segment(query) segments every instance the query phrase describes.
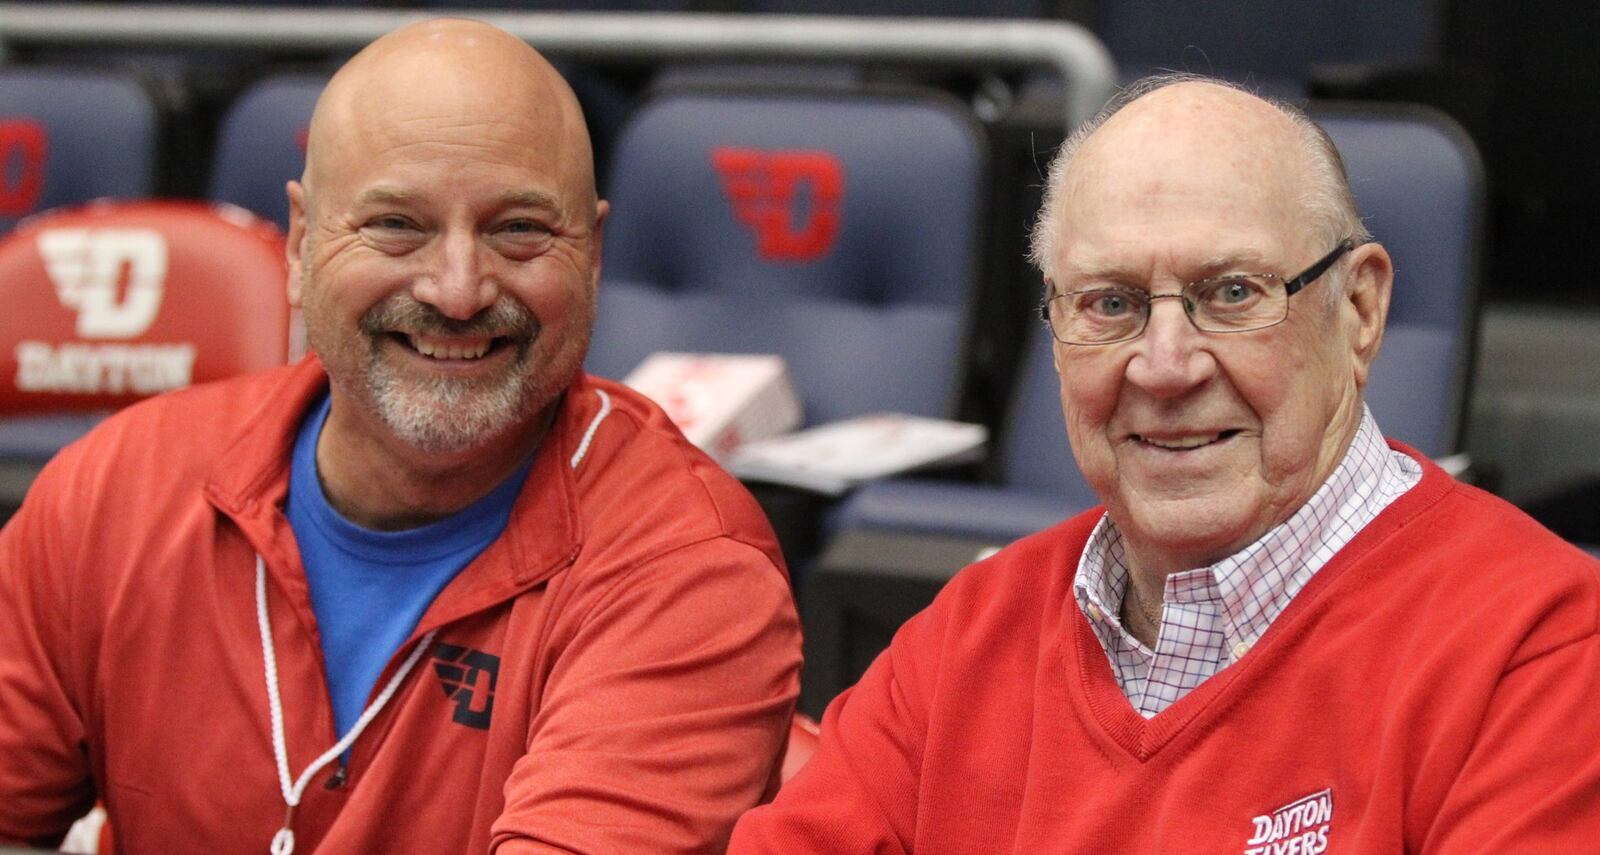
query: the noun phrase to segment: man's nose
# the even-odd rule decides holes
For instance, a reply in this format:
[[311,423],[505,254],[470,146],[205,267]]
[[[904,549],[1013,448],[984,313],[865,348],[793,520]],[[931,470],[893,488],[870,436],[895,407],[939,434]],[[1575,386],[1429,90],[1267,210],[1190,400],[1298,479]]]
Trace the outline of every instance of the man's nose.
[[1144,333],[1135,343],[1136,351],[1126,369],[1127,380],[1156,398],[1169,398],[1184,394],[1207,382],[1216,372],[1216,361],[1206,345],[1206,336],[1192,324],[1178,295],[1160,295],[1150,303],[1150,313]]
[[432,306],[445,316],[459,320],[468,320],[497,301],[499,288],[489,264],[484,261],[481,244],[472,233],[447,233],[436,243],[433,254],[428,260],[428,269],[421,274],[413,289],[413,297]]

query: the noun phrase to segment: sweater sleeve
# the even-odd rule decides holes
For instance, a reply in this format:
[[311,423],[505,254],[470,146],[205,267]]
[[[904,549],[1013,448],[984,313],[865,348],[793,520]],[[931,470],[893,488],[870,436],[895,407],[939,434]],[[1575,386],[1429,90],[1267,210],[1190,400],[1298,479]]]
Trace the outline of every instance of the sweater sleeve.
[[735,828],[729,855],[801,855],[805,853],[871,853],[875,855],[904,855],[912,851],[917,815],[918,796],[928,721],[928,705],[942,639],[942,613],[937,604],[909,620],[897,633],[889,649],[879,656],[856,685],[837,696],[824,714],[820,745],[810,761],[783,789],[772,804],[747,813]]
[[71,632],[71,574],[53,544],[63,543],[63,533],[55,529],[66,503],[52,468],[38,479],[23,506],[0,532],[0,838],[50,846],[61,839],[73,821],[92,807],[94,796],[87,756],[87,735],[80,708],[73,698],[70,654],[75,642]]
[[720,537],[683,547],[632,570],[584,609],[579,628],[554,663],[524,754],[505,783],[506,808],[492,828],[492,845],[498,853],[721,852],[737,815],[771,795],[798,689],[799,628],[786,578],[760,550]]
[[1592,851],[1600,837],[1600,666],[1600,635],[1596,635],[1592,607],[1587,633],[1511,666],[1503,675],[1487,705],[1476,739],[1435,818],[1419,851],[1431,855],[1462,855],[1466,853],[1535,853]]

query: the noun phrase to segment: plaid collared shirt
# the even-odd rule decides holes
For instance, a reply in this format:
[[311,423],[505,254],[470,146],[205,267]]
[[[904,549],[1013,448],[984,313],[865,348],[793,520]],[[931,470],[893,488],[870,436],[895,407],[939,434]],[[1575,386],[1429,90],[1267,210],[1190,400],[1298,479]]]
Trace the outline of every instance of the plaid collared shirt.
[[1075,584],[1075,597],[1107,653],[1119,684],[1135,709],[1147,718],[1159,713],[1208,678],[1243,656],[1319,569],[1394,500],[1421,480],[1421,467],[1408,456],[1388,448],[1370,412],[1366,409],[1347,453],[1325,483],[1289,519],[1237,553],[1213,565],[1170,575],[1165,584],[1156,649],[1151,650],[1123,629],[1119,612],[1130,578],[1122,535],[1107,515],[1096,526],[1081,557]]

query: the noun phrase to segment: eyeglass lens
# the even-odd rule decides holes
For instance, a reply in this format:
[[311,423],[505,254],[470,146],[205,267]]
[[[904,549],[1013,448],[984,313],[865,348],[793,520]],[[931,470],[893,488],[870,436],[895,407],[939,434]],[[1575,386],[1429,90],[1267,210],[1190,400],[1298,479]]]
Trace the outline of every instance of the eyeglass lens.
[[1136,337],[1141,334],[1149,318],[1152,301],[1167,298],[1180,298],[1185,310],[1197,328],[1210,332],[1235,332],[1263,328],[1280,322],[1287,316],[1288,294],[1283,282],[1273,275],[1239,275],[1199,281],[1186,286],[1180,294],[1151,295],[1138,289],[1094,289],[1071,292],[1054,297],[1049,304],[1049,319],[1055,335],[1065,343],[1108,343]]

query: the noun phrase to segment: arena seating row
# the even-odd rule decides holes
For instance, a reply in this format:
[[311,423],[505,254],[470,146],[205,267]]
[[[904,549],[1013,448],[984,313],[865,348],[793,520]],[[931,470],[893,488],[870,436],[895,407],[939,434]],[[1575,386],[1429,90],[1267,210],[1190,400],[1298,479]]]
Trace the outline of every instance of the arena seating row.
[[[973,386],[985,304],[1036,302],[1036,279],[992,277],[990,229],[1022,230],[1023,222],[994,211],[993,138],[962,103],[936,94],[863,86],[803,92],[767,88],[686,87],[661,93],[632,114],[609,151],[606,191],[616,208],[608,229],[601,315],[589,366],[618,377],[649,352],[666,349],[779,352],[788,360],[811,418],[817,422],[884,408],[945,417],[962,415],[963,390]],[[992,386],[1015,390],[999,415],[995,460],[982,483],[890,481],[866,486],[841,504],[816,501],[798,527],[831,544],[803,589],[809,635],[816,644],[807,681],[809,710],[850,680],[903,617],[919,608],[952,570],[986,548],[1042,527],[1092,503],[1066,452],[1047,335],[1034,323],[1012,346],[1023,358]],[[1470,362],[1483,187],[1473,147],[1446,118],[1420,109],[1321,106],[1316,110],[1345,153],[1371,230],[1391,248],[1399,274],[1387,342],[1370,391],[1371,404],[1388,432],[1436,457],[1457,451]],[[137,199],[148,194],[152,145],[116,136],[149,114],[133,108],[126,126],[113,121],[112,99],[95,108],[87,132],[50,116],[53,106],[87,101],[69,88],[95,76],[77,69],[43,87],[48,94],[30,103],[0,95],[3,192],[14,215],[101,194]],[[208,195],[283,222],[282,185],[301,171],[306,121],[323,76],[270,77],[242,94],[220,124]],[[204,301],[205,289],[248,287],[237,274],[178,275],[191,224],[170,231],[166,311],[183,313],[191,327],[222,323],[221,309]],[[0,382],[19,376],[17,344],[47,335],[39,317],[69,327],[84,314],[63,296],[0,324]],[[80,228],[90,221],[40,219],[14,236],[4,249],[31,262],[30,275],[5,275],[0,289],[63,289],[62,274],[34,249],[40,229]],[[264,333],[279,361],[294,351],[283,321],[274,318]],[[144,170],[145,185],[76,185],[102,167],[123,180]],[[282,253],[267,264],[264,289],[281,301]],[[159,342],[159,323],[117,343]],[[204,308],[184,308],[179,293],[195,286]],[[79,248],[80,287],[102,287],[85,279],[90,250]],[[41,74],[9,70],[0,76],[0,92],[11,81]],[[225,245],[212,236],[199,249],[215,254]],[[192,208],[170,220],[217,215]],[[790,551],[803,571],[809,546]],[[102,143],[103,150],[85,155],[76,147]],[[58,339],[94,338],[79,328]],[[115,228],[159,228],[117,220]],[[101,302],[129,301],[113,289]],[[125,398],[97,398],[103,409]]]
[[[607,241],[603,309],[589,367],[619,377],[654,350],[775,351],[791,362],[809,418],[819,422],[886,408],[925,415],[955,415],[977,290],[980,233],[987,222],[983,135],[963,106],[945,97],[867,92],[813,94],[705,90],[664,95],[637,112],[620,137],[607,193],[616,206]],[[1424,193],[1454,217],[1431,212],[1415,221],[1440,227],[1456,240],[1390,235],[1409,288],[1398,293],[1386,360],[1442,382],[1417,383],[1397,397],[1386,423],[1409,419],[1399,434],[1435,455],[1455,451],[1472,321],[1472,293],[1457,301],[1419,282],[1473,283],[1478,175],[1463,141],[1445,137],[1446,120],[1332,114],[1355,164],[1397,162],[1397,171],[1431,186],[1461,188],[1456,197]],[[265,80],[244,94],[221,123],[210,196],[284,223],[283,184],[300,172],[305,130],[321,77],[290,76]],[[99,128],[79,129],[81,97],[58,97],[76,85],[108,88],[108,81],[74,70],[53,83],[58,98],[27,103],[32,115],[12,116],[14,125],[34,127],[42,140],[42,181],[25,175],[17,184],[42,184],[34,206],[71,200],[79,184],[57,191],[56,176],[78,176],[109,163],[116,174],[139,172],[151,149]],[[1069,495],[1070,475],[1026,455],[1027,443],[1012,441],[1003,472],[1019,485],[1056,486],[1055,500]],[[872,516],[865,508],[891,505],[888,487],[865,491],[846,516]],[[94,109],[94,120],[103,123],[119,108],[142,120],[134,98]],[[31,89],[52,88],[39,71],[0,75]],[[1023,413],[1010,423],[1044,429],[1056,418]],[[1405,185],[1374,174],[1357,184],[1366,191]],[[1373,393],[1380,412],[1391,407],[1380,388]],[[1438,413],[1435,423],[1421,423],[1412,412]],[[1457,152],[1454,160],[1422,153],[1440,149]],[[1048,373],[1035,353],[1030,376]],[[1399,214],[1376,221],[1409,222]]]

